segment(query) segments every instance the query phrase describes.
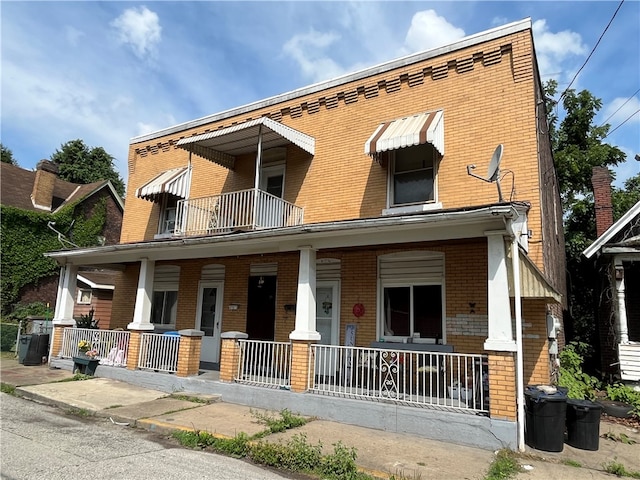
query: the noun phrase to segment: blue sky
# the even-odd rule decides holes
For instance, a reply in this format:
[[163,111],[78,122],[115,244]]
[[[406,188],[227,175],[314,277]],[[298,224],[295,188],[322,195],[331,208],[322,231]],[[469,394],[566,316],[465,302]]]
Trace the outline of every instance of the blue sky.
[[[132,137],[226,110],[419,51],[430,49],[497,26],[530,17],[534,27],[534,41],[543,79],[556,78],[562,91],[583,65],[618,6],[620,1],[584,2],[555,1],[441,2],[118,2],[0,2],[1,51],[1,140],[23,167],[31,169],[41,159],[50,157],[64,142],[81,137],[88,146],[101,146],[116,158],[115,165],[126,182],[128,143]],[[640,1],[626,0],[597,48],[571,87],[578,90],[587,89],[604,102],[596,123],[608,122],[615,131],[605,140],[626,152],[628,161],[616,170],[616,186],[640,171],[640,163],[633,159],[640,149]]]

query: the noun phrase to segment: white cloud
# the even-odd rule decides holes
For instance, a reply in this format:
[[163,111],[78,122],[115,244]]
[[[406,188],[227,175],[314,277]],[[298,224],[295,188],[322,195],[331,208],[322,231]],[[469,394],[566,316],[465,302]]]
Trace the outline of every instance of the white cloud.
[[534,21],[533,26],[534,41],[541,77],[552,76],[557,78],[561,73],[563,77],[569,77],[576,72],[566,71],[566,64],[562,63],[570,58],[585,55],[588,50],[587,46],[583,43],[580,34],[567,30],[555,33],[550,32],[545,19]]
[[121,15],[111,22],[111,26],[117,30],[120,43],[129,45],[133,50],[134,54],[140,58],[153,53],[157,44],[161,41],[161,28],[158,15],[144,6],[138,8],[131,8],[124,11]]
[[65,26],[65,32],[67,40],[72,46],[78,46],[78,40],[84,36],[86,36],[84,32],[75,28],[71,26]]
[[287,41],[283,47],[283,51],[297,62],[301,69],[303,75],[310,78],[315,82],[338,76],[344,73],[344,69],[324,53],[324,49],[330,46],[339,40],[339,35],[332,33],[322,33],[311,29],[308,33],[294,35],[291,39]]
[[627,98],[617,97],[607,104],[601,115],[603,123],[605,121],[614,128],[626,120],[625,125],[635,122],[640,122],[640,100],[638,97]]
[[443,17],[439,16],[434,10],[419,11],[413,16],[410,27],[405,38],[405,45],[410,52],[414,52],[436,48],[456,41],[464,37],[465,33],[463,29],[456,27],[450,23]]

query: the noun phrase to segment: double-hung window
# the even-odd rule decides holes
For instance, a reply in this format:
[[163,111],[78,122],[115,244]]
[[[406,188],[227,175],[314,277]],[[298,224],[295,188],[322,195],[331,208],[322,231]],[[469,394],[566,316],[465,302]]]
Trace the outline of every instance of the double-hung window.
[[178,294],[180,267],[171,265],[161,265],[156,267],[154,279],[154,289],[152,298],[151,313],[151,323],[164,326],[175,327],[176,323],[178,298]]
[[435,183],[437,163],[437,152],[430,143],[403,148],[393,151],[390,173],[390,207],[419,204],[436,201],[436,187]]

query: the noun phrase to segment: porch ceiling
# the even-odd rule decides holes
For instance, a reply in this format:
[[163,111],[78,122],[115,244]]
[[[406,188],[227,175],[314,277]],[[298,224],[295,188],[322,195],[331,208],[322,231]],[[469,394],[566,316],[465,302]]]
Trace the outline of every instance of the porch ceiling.
[[137,262],[144,258],[155,260],[173,260],[299,251],[302,246],[310,246],[315,249],[344,248],[363,246],[473,238],[484,238],[486,230],[504,230],[505,220],[524,215],[528,207],[523,204],[500,204],[471,209],[449,210],[419,214],[301,225],[301,226],[198,237],[190,237],[126,244],[52,252],[45,254],[55,259],[59,264],[94,265]]
[[260,133],[262,133],[262,150],[285,146],[292,143],[314,156],[315,150],[315,138],[266,117],[256,119],[211,132],[182,139],[177,142],[177,146],[230,169],[234,169],[236,156],[258,151]]

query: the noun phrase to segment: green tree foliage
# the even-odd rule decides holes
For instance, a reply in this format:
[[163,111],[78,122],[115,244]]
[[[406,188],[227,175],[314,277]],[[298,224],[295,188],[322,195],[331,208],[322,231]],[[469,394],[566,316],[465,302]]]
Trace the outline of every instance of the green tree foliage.
[[1,162],[3,163],[7,163],[18,166],[18,164],[13,155],[12,151],[1,143],[0,144],[0,152]]
[[97,147],[89,148],[81,139],[76,139],[63,144],[51,157],[51,161],[59,166],[59,177],[67,181],[75,183],[85,184],[103,180],[110,180],[118,194],[123,198],[125,191],[125,186],[124,182],[114,167],[114,157],[109,154],[101,147]]

